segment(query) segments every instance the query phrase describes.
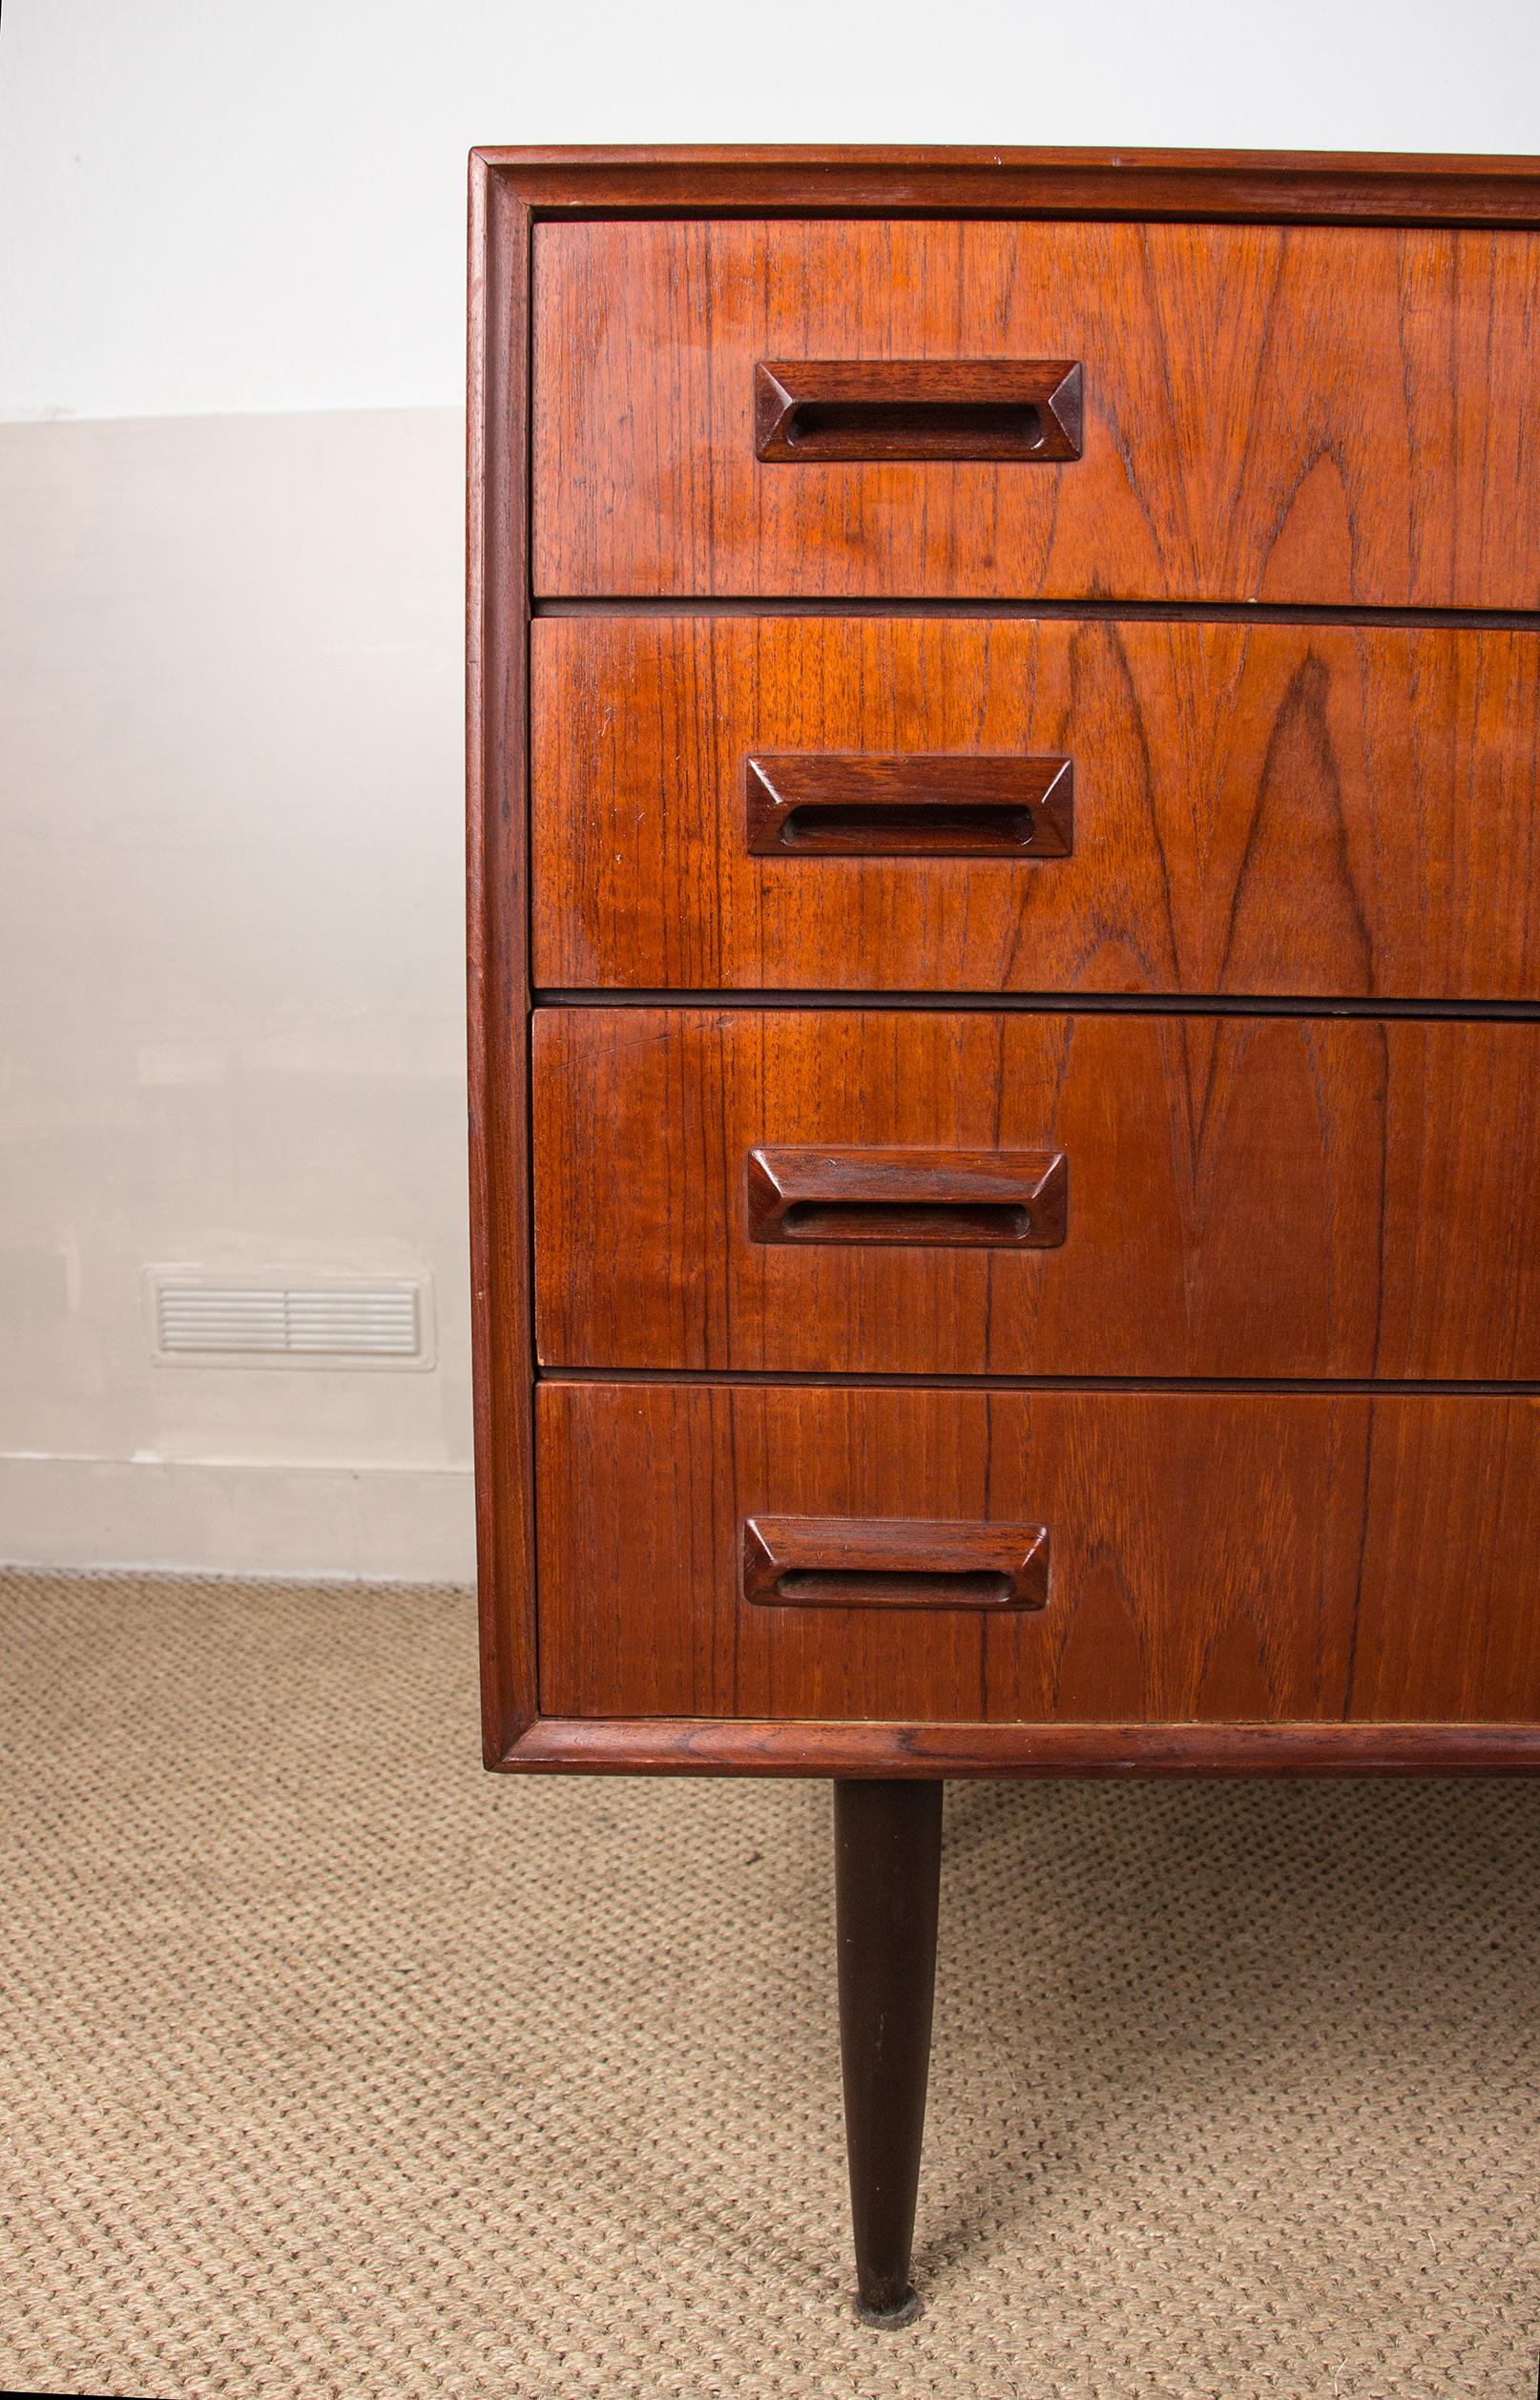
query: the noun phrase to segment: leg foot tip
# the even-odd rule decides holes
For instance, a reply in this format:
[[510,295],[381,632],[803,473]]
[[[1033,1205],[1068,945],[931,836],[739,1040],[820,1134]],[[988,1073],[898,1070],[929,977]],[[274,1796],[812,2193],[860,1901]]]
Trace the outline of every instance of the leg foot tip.
[[923,2300],[911,2285],[896,2302],[889,2304],[874,2305],[858,2298],[853,2306],[857,2321],[869,2327],[884,2329],[897,2329],[914,2323],[923,2312]]

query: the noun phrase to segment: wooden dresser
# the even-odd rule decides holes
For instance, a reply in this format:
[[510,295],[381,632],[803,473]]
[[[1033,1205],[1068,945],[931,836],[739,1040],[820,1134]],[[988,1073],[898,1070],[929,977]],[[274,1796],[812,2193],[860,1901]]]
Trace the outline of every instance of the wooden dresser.
[[944,1776],[1531,1769],[1540,1748],[1540,161],[1030,152],[488,151],[471,161],[469,1029],[486,1758],[497,1768],[819,1774],[835,1777],[842,2026],[861,2306],[878,2323],[904,2320],[925,2097]]

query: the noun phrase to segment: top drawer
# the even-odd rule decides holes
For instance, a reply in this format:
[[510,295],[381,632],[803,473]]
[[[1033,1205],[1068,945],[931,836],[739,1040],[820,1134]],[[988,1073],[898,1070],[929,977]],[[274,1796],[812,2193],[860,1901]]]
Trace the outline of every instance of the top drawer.
[[[1202,224],[696,219],[542,222],[535,230],[533,489],[535,590],[540,595],[1095,598],[1530,610],[1540,606],[1540,474],[1535,473],[1535,383],[1540,371],[1540,234]],[[773,385],[757,372],[765,364],[797,369]],[[907,362],[905,376],[851,371]]]

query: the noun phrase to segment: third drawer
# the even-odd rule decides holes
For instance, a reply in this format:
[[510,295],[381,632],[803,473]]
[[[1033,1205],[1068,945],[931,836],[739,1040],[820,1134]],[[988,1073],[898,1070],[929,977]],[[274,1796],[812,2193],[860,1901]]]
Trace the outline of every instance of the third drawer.
[[532,1022],[537,1337],[542,1362],[557,1367],[815,1373],[1540,1381],[1540,1026],[1524,1022],[1042,1011],[669,1008],[548,1007]]

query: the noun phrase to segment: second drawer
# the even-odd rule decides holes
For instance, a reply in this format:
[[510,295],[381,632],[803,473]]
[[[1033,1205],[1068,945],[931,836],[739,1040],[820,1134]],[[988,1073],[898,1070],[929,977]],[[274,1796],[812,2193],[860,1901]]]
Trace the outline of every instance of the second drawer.
[[545,987],[740,988],[1540,1000],[1540,637],[1532,632],[1365,626],[768,616],[541,618],[531,630],[534,979]]
[[537,1011],[533,1027],[537,1341],[542,1361],[554,1367],[862,1373],[1531,1381],[1540,1375],[1540,1027],[1526,1023],[972,1011],[580,1008]]

